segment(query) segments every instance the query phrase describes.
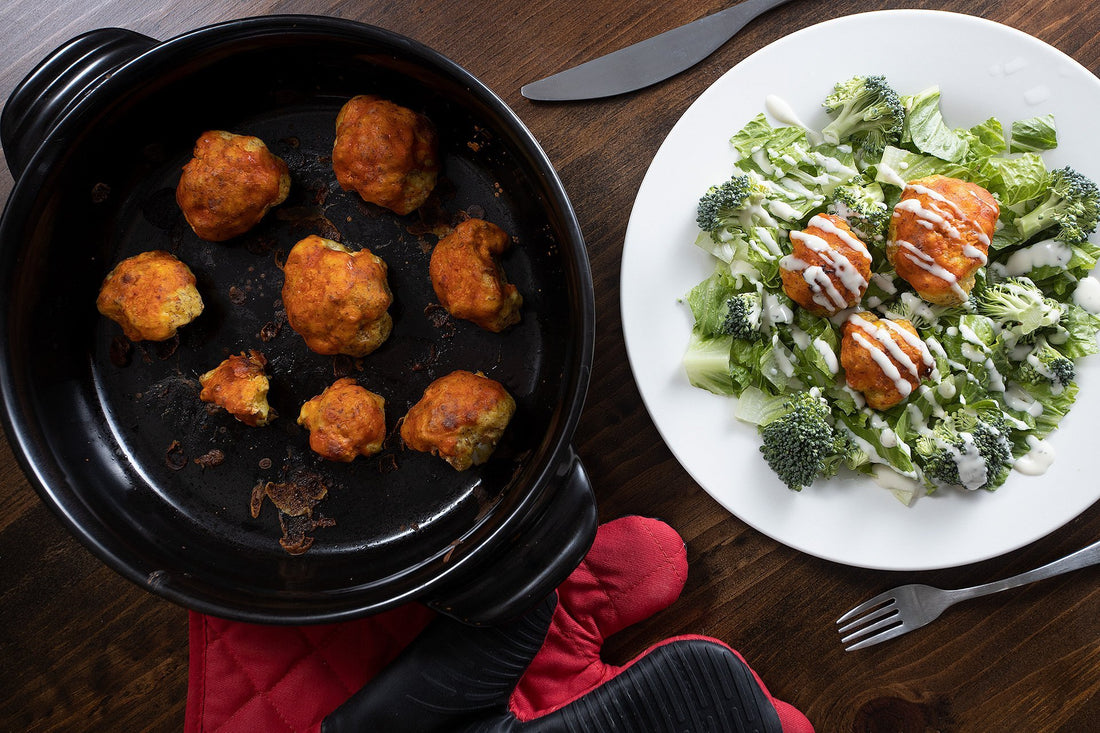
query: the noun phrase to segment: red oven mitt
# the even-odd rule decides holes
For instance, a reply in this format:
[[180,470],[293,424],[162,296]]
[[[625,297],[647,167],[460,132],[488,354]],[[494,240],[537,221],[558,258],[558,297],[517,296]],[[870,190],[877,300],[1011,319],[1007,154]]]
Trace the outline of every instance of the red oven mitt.
[[599,657],[604,638],[663,609],[677,598],[687,578],[686,552],[680,535],[660,521],[628,516],[601,526],[589,554],[552,597],[519,620],[493,628],[473,628],[414,605],[357,621],[321,626],[295,627],[255,626],[191,613],[191,670],[186,722],[187,733],[244,731],[332,733],[367,730],[406,731],[545,731],[618,729],[626,731],[749,730],[812,733],[813,727],[797,709],[774,699],[740,656],[721,641],[698,636],[681,636],[658,643],[622,667],[606,664]]

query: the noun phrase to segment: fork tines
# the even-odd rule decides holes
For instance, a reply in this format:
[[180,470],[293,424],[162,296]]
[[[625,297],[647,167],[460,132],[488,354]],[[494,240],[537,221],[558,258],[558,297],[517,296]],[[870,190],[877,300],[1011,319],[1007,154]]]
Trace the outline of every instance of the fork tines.
[[[836,624],[845,624],[837,630],[842,634],[841,643],[856,642],[844,648],[849,651],[867,647],[897,636],[905,632],[896,598],[888,594],[883,594],[858,605],[837,619]],[[873,636],[866,635],[880,632]]]

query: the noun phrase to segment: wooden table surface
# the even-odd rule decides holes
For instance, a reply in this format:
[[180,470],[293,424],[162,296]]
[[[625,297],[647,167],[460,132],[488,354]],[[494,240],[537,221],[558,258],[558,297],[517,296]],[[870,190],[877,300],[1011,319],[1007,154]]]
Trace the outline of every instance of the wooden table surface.
[[[1100,538],[1100,506],[1094,506],[1056,532],[1013,553],[962,568],[914,573],[860,570],[802,554],[759,533],[725,511],[694,482],[662,443],[632,380],[621,328],[618,281],[624,235],[634,196],[658,146],[687,106],[725,71],[760,47],[811,24],[855,12],[907,6],[968,12],[1027,31],[1100,73],[1100,5],[1084,0],[874,2],[870,0],[797,0],[756,21],[692,71],[642,92],[593,103],[533,104],[519,96],[521,84],[723,8],[725,2],[544,0],[377,1],[267,0],[169,2],[165,0],[6,0],[0,7],[0,100],[5,100],[26,72],[57,45],[88,29],[119,25],[161,40],[210,23],[253,15],[295,12],[338,16],[384,27],[434,47],[479,77],[511,106],[539,140],[565,183],[585,234],[595,280],[597,332],[592,384],[574,442],[595,484],[601,521],[632,513],[664,518],[686,539],[690,566],[688,585],[674,606],[611,639],[605,656],[619,663],[666,636],[689,633],[721,637],[741,652],[776,695],[803,710],[820,731],[1100,731],[1100,569],[1093,568],[960,606],[922,631],[859,653],[843,652],[832,620],[853,604],[893,585],[917,580],[947,587],[983,582],[1040,565]],[[5,441],[0,455],[0,730],[129,731],[182,729],[188,668],[186,611],[117,577],[71,537],[32,491]],[[917,63],[924,53],[950,53],[950,49],[910,49],[899,39],[900,52]],[[0,173],[0,200],[6,199],[14,184],[6,169]]]

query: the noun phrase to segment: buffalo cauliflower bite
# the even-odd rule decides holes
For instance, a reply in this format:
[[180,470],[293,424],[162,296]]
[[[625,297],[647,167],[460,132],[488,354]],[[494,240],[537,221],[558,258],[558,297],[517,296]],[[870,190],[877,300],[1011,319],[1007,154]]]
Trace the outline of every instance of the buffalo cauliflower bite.
[[385,399],[357,384],[354,378],[345,377],[337,380],[320,394],[303,404],[297,422],[309,431],[309,443],[312,450],[325,459],[348,463],[358,456],[370,456],[379,452],[386,437],[385,412]]
[[339,243],[313,234],[295,244],[284,263],[284,281],[282,296],[288,322],[304,339],[310,349],[324,355],[344,354],[355,357],[365,356],[379,347],[388,337],[392,329],[392,319],[388,311],[393,298],[387,280],[387,264],[367,249],[352,251]]
[[439,456],[459,471],[487,462],[515,411],[515,402],[502,385],[480,373],[458,370],[434,381],[426,388],[421,399],[409,409],[401,425],[400,433],[403,441],[409,448]]
[[176,199],[186,220],[197,236],[208,241],[224,241],[246,232],[258,223],[270,209],[286,200],[291,182],[288,168],[284,161],[270,152],[262,140],[256,137],[216,130],[203,133],[195,145],[192,159],[185,165],[176,190]]
[[935,360],[909,320],[880,319],[867,312],[852,313],[844,324],[840,352],[840,359],[848,387],[862,393],[870,407],[877,410],[885,410],[901,402],[933,371]]
[[199,379],[201,385],[200,400],[220,406],[241,422],[252,427],[259,427],[267,424],[276,416],[268,402],[269,380],[265,373],[267,361],[262,354],[254,350],[248,352],[230,356],[213,369],[201,375]]
[[429,271],[434,291],[442,306],[455,317],[468,320],[489,331],[499,332],[519,321],[523,300],[516,287],[507,281],[503,270],[496,258],[509,248],[511,241],[506,232],[494,224],[478,219],[469,219],[461,223],[438,243],[432,252]]
[[341,109],[336,119],[336,137],[332,154],[332,164],[337,181],[343,189],[356,191],[364,200],[387,208],[402,215],[412,212],[424,203],[435,186],[439,171],[437,136],[433,125],[427,117],[385,99],[371,95],[359,95],[349,100]]
[[125,259],[117,264],[103,281],[97,299],[97,307],[100,313],[118,323],[127,337],[132,340],[166,341],[176,335],[178,328],[189,323],[203,312],[203,302],[195,285],[196,278],[187,266],[170,253],[158,249]]
[[810,219],[805,230],[789,232],[793,252],[780,260],[780,274],[784,291],[794,301],[814,315],[828,316],[857,305],[866,291],[871,273],[871,257],[866,246],[851,230],[844,219],[830,214],[818,214]]
[[892,214],[887,244],[887,256],[899,276],[908,282],[921,297],[932,303],[949,306],[965,302],[974,284],[976,272],[986,264],[989,246],[999,214],[999,205],[991,193],[976,184],[949,177],[936,175],[907,182]]

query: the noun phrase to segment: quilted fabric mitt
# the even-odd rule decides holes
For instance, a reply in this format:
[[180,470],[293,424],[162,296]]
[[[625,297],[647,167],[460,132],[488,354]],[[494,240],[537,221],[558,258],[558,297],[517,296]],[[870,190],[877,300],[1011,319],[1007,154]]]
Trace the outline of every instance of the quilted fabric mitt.
[[186,727],[188,733],[223,731],[393,731],[622,731],[750,730],[812,733],[813,727],[798,710],[774,698],[740,656],[721,641],[698,636],[681,636],[662,641],[622,667],[605,664],[598,655],[606,637],[668,606],[679,596],[688,573],[683,539],[667,525],[654,519],[627,517],[600,526],[590,552],[553,597],[522,618],[494,629],[473,629],[414,605],[358,621],[311,627],[264,627],[191,614],[192,663]]

